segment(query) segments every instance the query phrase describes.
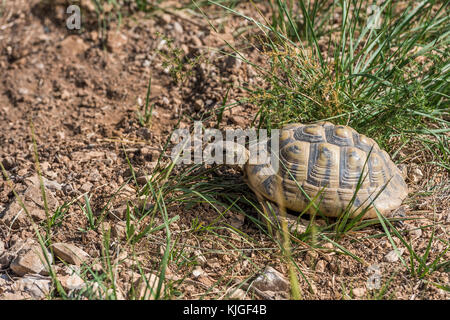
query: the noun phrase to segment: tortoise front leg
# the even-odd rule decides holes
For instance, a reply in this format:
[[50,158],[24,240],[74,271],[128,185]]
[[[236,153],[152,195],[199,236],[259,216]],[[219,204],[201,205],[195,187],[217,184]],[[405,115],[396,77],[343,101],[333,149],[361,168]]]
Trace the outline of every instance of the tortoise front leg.
[[284,214],[278,204],[265,198],[257,193],[255,193],[260,204],[263,209],[257,213],[260,221],[264,222],[270,234],[274,236],[274,227],[277,234],[282,228],[282,221],[286,222],[289,231],[294,229],[298,232],[302,233],[308,224],[308,221],[304,220],[285,211]]

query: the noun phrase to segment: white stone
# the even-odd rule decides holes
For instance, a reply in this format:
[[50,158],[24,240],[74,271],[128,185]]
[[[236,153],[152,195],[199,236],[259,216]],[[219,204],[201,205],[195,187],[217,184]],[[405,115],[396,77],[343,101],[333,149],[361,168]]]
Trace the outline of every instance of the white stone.
[[[150,67],[151,63],[151,61],[147,59],[145,59],[142,64],[143,67],[146,68]],[[141,106],[144,104],[140,105]]]
[[83,279],[79,276],[80,271],[78,267],[72,266],[66,266],[66,267],[62,269],[60,273],[57,277],[61,284],[64,289],[70,291],[75,290],[79,290],[85,287],[86,285]]
[[5,246],[3,241],[1,239],[0,242],[0,256],[2,255],[5,250]]
[[237,289],[232,289],[230,290],[230,294],[229,298],[231,299],[238,300],[244,300],[246,296],[246,292],[243,290],[239,288]]
[[252,286],[262,291],[271,291],[275,292],[286,291],[289,289],[290,285],[289,281],[286,280],[280,272],[269,266],[265,268],[264,272],[260,275],[253,281]]
[[[9,227],[16,229],[21,227],[25,227],[31,224],[30,217],[37,222],[44,220],[47,218],[42,199],[42,193],[39,185],[30,185],[21,197],[21,198],[27,211],[24,210],[19,200],[15,199],[10,205],[1,219]],[[47,189],[46,194],[47,203],[49,211],[55,210],[58,205],[58,202],[51,191]],[[44,183],[49,181],[44,178]],[[26,181],[27,185],[30,181]],[[28,212],[28,216],[26,212]]]
[[204,274],[204,272],[200,266],[196,266],[193,271],[192,274],[195,277],[193,278],[197,278]]
[[366,289],[364,288],[356,288],[352,290],[354,295],[354,296],[359,298],[364,296],[366,292]]
[[384,258],[385,261],[391,263],[396,262],[399,260],[399,256],[400,256],[404,253],[405,249],[403,248],[399,248],[398,250],[398,254],[397,251],[395,249],[390,251]]
[[411,173],[410,176],[410,178],[413,183],[417,183],[421,181],[423,177],[423,175],[422,171],[418,168],[414,168]]

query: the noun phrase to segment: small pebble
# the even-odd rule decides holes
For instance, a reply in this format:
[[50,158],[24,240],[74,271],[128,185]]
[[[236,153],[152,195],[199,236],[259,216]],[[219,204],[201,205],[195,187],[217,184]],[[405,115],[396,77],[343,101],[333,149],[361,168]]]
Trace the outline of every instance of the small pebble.
[[352,290],[354,295],[354,296],[359,298],[364,296],[366,292],[366,289],[364,288],[356,288]]
[[195,277],[193,278],[197,278],[204,274],[204,272],[200,266],[196,266],[193,271],[192,274]]
[[398,251],[398,255],[395,249],[390,251],[384,258],[385,261],[390,263],[397,262],[399,259],[399,254],[400,256],[404,253],[405,249],[403,248],[399,248]]

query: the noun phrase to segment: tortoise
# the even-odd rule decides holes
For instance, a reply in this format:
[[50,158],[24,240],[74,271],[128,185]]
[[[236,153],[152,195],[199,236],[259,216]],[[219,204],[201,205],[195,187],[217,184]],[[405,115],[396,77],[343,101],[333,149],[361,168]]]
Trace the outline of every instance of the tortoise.
[[324,216],[333,217],[338,217],[347,211],[351,217],[361,215],[362,219],[377,217],[376,208],[380,214],[386,215],[400,206],[407,195],[408,190],[400,169],[395,165],[386,151],[382,150],[374,140],[363,135],[348,126],[340,125],[335,125],[329,122],[322,122],[314,124],[291,123],[280,130],[278,172],[267,173],[267,169],[270,164],[249,164],[247,151],[247,160],[243,168],[245,181],[257,196],[260,202],[265,201],[298,212],[304,211],[313,199],[315,206],[310,205],[307,211],[311,214],[317,213],[317,208]]

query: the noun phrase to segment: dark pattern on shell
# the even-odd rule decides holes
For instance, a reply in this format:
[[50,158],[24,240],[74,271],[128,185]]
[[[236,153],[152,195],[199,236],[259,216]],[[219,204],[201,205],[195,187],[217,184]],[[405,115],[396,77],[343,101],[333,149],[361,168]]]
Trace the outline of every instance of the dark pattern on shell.
[[285,139],[280,141],[279,148],[281,149],[285,147],[287,145],[295,141],[295,140],[289,137],[290,138]]
[[269,196],[274,196],[273,187],[274,189],[275,178],[277,178],[273,175],[265,179],[262,183],[262,185],[264,189]]
[[258,172],[259,172],[266,166],[264,165],[254,165],[252,168],[252,174],[258,174]]
[[[369,153],[372,148],[372,145],[366,143],[361,140],[366,138],[364,136],[357,133],[353,132],[353,136],[354,146],[368,153]],[[375,146],[374,145],[374,149],[372,152],[376,151],[375,150]]]
[[308,175],[307,182],[317,187],[322,186],[329,186],[329,182],[330,182],[332,162],[331,151],[324,147],[322,151],[327,158],[327,162],[325,172],[325,176],[321,179],[314,179],[312,172],[320,155],[319,144],[310,144],[310,155],[308,161]]
[[[362,157],[367,157],[367,153],[359,154],[363,152],[353,147],[344,147],[340,149],[339,178],[339,186],[342,188],[353,189],[359,184],[361,187],[365,185],[369,185],[370,176],[368,174],[368,167],[363,167],[366,159]],[[357,166],[352,166],[351,162],[357,162]]]

